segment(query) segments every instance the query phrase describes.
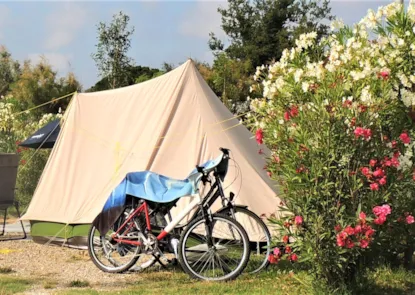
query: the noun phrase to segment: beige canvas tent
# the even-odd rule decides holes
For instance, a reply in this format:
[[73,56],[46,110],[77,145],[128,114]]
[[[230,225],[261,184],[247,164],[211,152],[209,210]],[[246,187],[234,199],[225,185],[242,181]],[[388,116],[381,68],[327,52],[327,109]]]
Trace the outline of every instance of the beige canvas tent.
[[[231,191],[238,195],[235,202],[246,205],[257,214],[270,214],[275,212],[280,201],[276,196],[275,184],[271,182],[264,169],[265,160],[258,152],[259,148],[252,135],[227,109],[209,87],[197,70],[193,62],[189,60],[178,68],[157,78],[135,85],[118,89],[91,93],[81,93],[75,94],[65,114],[62,128],[29,207],[22,219],[31,221],[33,238],[40,241],[45,238],[76,244],[76,237],[87,231],[88,226],[100,212],[112,190],[118,185],[128,172],[148,170],[183,180],[195,166],[220,155],[219,146],[231,149],[233,159],[239,164],[242,174],[235,180],[237,170],[231,166],[225,183],[227,195]],[[190,198],[182,198],[174,210],[173,214],[190,202]]]

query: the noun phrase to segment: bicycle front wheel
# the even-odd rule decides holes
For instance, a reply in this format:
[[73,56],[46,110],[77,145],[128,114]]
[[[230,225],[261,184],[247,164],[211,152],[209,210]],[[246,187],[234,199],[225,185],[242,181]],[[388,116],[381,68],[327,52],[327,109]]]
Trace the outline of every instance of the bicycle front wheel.
[[248,237],[242,226],[235,220],[227,216],[218,214],[213,214],[207,224],[204,217],[199,217],[192,221],[186,228],[182,234],[179,244],[178,254],[180,263],[185,272],[194,278],[211,281],[225,281],[232,280],[239,276],[245,268],[249,260],[250,250]]

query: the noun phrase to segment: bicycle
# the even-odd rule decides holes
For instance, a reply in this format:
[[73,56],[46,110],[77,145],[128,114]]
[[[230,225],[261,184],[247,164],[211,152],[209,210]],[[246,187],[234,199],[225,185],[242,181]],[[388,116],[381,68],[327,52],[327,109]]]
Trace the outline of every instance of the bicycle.
[[[95,220],[91,227],[88,237],[88,252],[95,265],[100,269],[106,272],[122,272],[128,270],[143,256],[150,255],[157,261],[163,264],[160,259],[168,260],[163,252],[174,253],[184,271],[194,278],[213,281],[225,281],[234,279],[242,273],[248,262],[250,254],[249,238],[240,223],[226,215],[216,213],[212,214],[209,209],[202,206],[206,197],[202,198],[199,193],[198,185],[200,181],[207,181],[208,176],[212,173],[222,181],[227,174],[229,158],[229,150],[221,148],[222,155],[204,167],[198,167],[196,173],[192,173],[186,180],[172,182],[175,190],[182,192],[171,197],[166,201],[158,196],[142,196],[138,199],[132,198],[131,206],[126,206],[121,215],[111,227],[111,231],[101,233],[96,226]],[[171,209],[180,198],[189,194],[195,197],[179,214],[163,227],[159,228],[160,232],[156,236],[152,229],[151,219],[166,213]],[[181,232],[179,242],[174,232],[175,228],[190,212],[198,207],[201,215],[189,222]],[[115,261],[125,257],[125,262]],[[102,250],[102,259],[99,255]],[[167,177],[156,175],[158,177]]]
[[[262,219],[256,214],[243,205],[235,205],[234,200],[235,194],[231,191],[228,199],[225,195],[222,186],[222,182],[219,175],[214,175],[214,181],[210,180],[207,175],[202,180],[204,187],[208,182],[210,185],[210,189],[206,195],[201,205],[193,214],[189,220],[191,221],[201,216],[203,207],[208,211],[220,197],[222,206],[216,213],[228,216],[236,220],[242,225],[245,230],[250,229],[249,233],[251,254],[250,259],[246,268],[247,272],[251,274],[257,273],[269,266],[269,262],[268,258],[271,253],[271,243],[272,239],[269,229]],[[154,224],[160,226],[168,222],[164,217],[166,214],[170,221],[172,220],[171,211],[164,212],[155,220]],[[134,270],[139,271],[143,270],[159,262],[162,266],[166,266],[154,258],[134,268]],[[197,171],[202,172],[204,166],[208,165],[209,161],[201,166],[196,166],[196,170],[192,171],[191,174]],[[180,231],[186,226],[180,226],[175,228],[176,235],[180,235]],[[167,260],[167,263],[175,263],[175,260]]]

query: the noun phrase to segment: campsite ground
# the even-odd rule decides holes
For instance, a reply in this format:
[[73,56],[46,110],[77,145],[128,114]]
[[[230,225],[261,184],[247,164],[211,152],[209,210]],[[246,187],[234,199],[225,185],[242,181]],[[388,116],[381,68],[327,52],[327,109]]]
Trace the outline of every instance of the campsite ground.
[[[167,270],[153,269],[144,273],[107,274],[98,270],[89,259],[87,251],[78,250],[55,246],[39,245],[29,240],[21,241],[6,241],[0,242],[0,294],[124,294],[256,294],[311,294],[309,286],[311,279],[304,271],[289,272],[274,267],[269,271],[256,276],[244,275],[231,283],[211,283],[194,281],[181,272],[179,268],[174,268]],[[415,294],[415,273],[406,272],[402,270],[392,271],[387,268],[376,270],[370,274],[368,283],[360,290],[358,294]]]

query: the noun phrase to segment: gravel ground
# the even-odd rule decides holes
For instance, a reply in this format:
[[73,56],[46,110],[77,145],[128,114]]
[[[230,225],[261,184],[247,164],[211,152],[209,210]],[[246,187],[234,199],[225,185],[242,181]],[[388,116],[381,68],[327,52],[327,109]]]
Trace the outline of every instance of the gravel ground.
[[14,271],[10,275],[31,279],[39,283],[35,288],[28,293],[33,294],[45,294],[39,290],[44,289],[47,284],[51,284],[55,287],[62,288],[67,287],[70,282],[77,280],[88,281],[90,285],[98,289],[117,288],[122,288],[126,282],[134,283],[140,280],[140,275],[137,273],[111,274],[100,271],[93,263],[90,259],[86,250],[80,250],[57,246],[45,245],[41,245],[28,240],[18,240],[16,241],[4,241],[0,242],[0,267],[5,268],[9,267]]

